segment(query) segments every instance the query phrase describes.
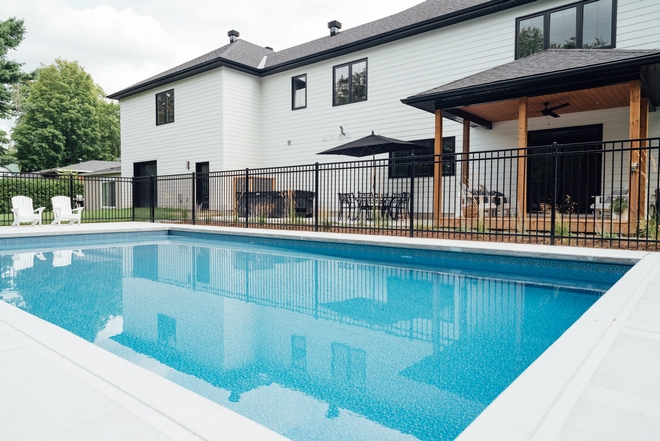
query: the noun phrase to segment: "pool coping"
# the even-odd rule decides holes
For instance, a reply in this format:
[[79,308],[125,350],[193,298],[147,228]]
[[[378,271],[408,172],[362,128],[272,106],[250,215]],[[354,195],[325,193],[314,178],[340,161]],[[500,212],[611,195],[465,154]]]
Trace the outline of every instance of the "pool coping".
[[[0,228],[0,238],[29,237],[117,232],[162,231],[186,231],[368,245],[440,250],[458,252],[632,264],[636,265],[517,379],[458,437],[459,441],[484,440],[547,440],[566,437],[566,422],[575,417],[576,404],[583,398],[588,385],[605,360],[618,336],[626,331],[629,317],[641,298],[649,295],[656,280],[660,282],[660,253],[647,252],[447,240],[288,231],[140,223],[86,224],[75,226]],[[79,338],[68,332],[0,301],[0,328],[56,364],[87,383],[174,439],[287,439],[260,425],[190,391]],[[659,327],[646,331],[660,334]]]

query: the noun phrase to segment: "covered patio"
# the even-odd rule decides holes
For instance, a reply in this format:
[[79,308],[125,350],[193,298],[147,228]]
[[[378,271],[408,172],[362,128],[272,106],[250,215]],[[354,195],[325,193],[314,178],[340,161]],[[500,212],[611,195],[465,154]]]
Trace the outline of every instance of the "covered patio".
[[[640,224],[656,216],[658,200],[658,143],[649,138],[649,115],[660,101],[660,50],[572,49],[568,50],[547,50],[455,81],[404,99],[403,103],[435,114],[435,160],[433,178],[433,224],[446,227],[476,223],[495,229],[549,231],[559,218],[573,232],[590,234],[604,232],[618,234],[637,230]],[[462,153],[456,160],[461,170],[454,183],[443,177],[441,144],[444,118],[461,123],[463,127]],[[491,211],[484,203],[475,215],[465,212],[466,193],[480,188],[502,191],[508,200],[508,209]],[[482,166],[480,151],[471,151],[471,129],[491,131],[492,149],[500,148],[503,155],[491,155],[489,160],[498,162],[486,171],[473,169]],[[543,117],[553,119],[570,114],[575,126],[552,130],[530,131],[529,119]],[[628,209],[627,217],[602,208],[604,199],[618,194]],[[627,121],[614,120],[602,110],[629,108]],[[503,136],[498,128],[517,120],[517,140],[510,131]],[[603,125],[622,127],[615,138],[603,133]],[[460,197],[442,189],[445,184],[460,190]],[[506,158],[508,166],[503,167],[500,162]],[[453,197],[457,200],[448,204],[446,199]],[[611,215],[604,222],[603,215]]]

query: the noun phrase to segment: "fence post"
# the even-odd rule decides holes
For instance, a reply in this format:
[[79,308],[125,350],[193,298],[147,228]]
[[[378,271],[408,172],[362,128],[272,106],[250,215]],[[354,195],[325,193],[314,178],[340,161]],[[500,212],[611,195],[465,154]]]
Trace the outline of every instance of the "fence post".
[[245,228],[249,228],[249,168],[246,168],[245,171]]
[[149,191],[150,213],[150,222],[153,223],[155,222],[155,207],[156,203],[155,198],[155,176],[151,175],[149,179]]
[[136,179],[133,175],[133,177],[131,177],[131,193],[132,197],[131,208],[131,221],[135,221],[135,204],[136,200],[135,179]]
[[314,193],[315,197],[314,201],[314,219],[315,217],[314,231],[318,231],[319,219],[319,164],[317,161],[315,164],[315,188]]
[[414,187],[415,181],[415,155],[413,154],[411,155],[410,178],[410,192],[409,215],[409,233],[410,237],[414,237],[414,199],[415,185]]
[[73,176],[71,173],[69,176],[69,193],[70,201],[75,204],[74,199],[73,180]]
[[556,214],[556,206],[557,182],[558,160],[558,145],[555,141],[552,146],[552,162],[553,160],[552,184],[551,215],[550,242],[551,246],[555,244],[555,236]]
[[192,224],[195,225],[196,221],[196,178],[197,180],[196,172],[192,172],[191,177],[192,175],[192,201],[191,216]]

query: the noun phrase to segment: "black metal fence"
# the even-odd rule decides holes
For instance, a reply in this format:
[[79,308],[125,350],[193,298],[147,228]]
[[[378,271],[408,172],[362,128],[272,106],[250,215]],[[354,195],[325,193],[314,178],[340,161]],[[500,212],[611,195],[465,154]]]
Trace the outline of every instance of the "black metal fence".
[[296,166],[133,178],[115,178],[88,176],[43,177],[38,175],[5,176],[0,181],[2,225],[12,224],[10,196],[23,195],[32,197],[36,207],[45,206],[44,221],[50,221],[50,196],[68,195],[74,204],[85,207],[82,222],[138,221],[188,223],[208,225],[341,232],[513,242],[658,249],[660,182],[658,170],[660,138],[558,145],[452,154],[385,158]]

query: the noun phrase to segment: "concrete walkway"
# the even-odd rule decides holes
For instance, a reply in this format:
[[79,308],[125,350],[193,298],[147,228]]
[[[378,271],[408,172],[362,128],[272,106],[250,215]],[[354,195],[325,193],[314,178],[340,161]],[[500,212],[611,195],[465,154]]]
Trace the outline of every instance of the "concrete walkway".
[[[660,253],[450,241],[350,235],[340,235],[132,223],[116,223],[75,226],[0,228],[0,238],[27,236],[178,229],[334,241],[445,249],[461,252],[477,252],[598,261],[640,261],[630,271],[501,395],[485,411],[460,437],[459,441],[486,440],[660,440]],[[150,440],[154,439],[281,440],[285,438],[225,408],[8,304],[0,301],[0,440]]]

